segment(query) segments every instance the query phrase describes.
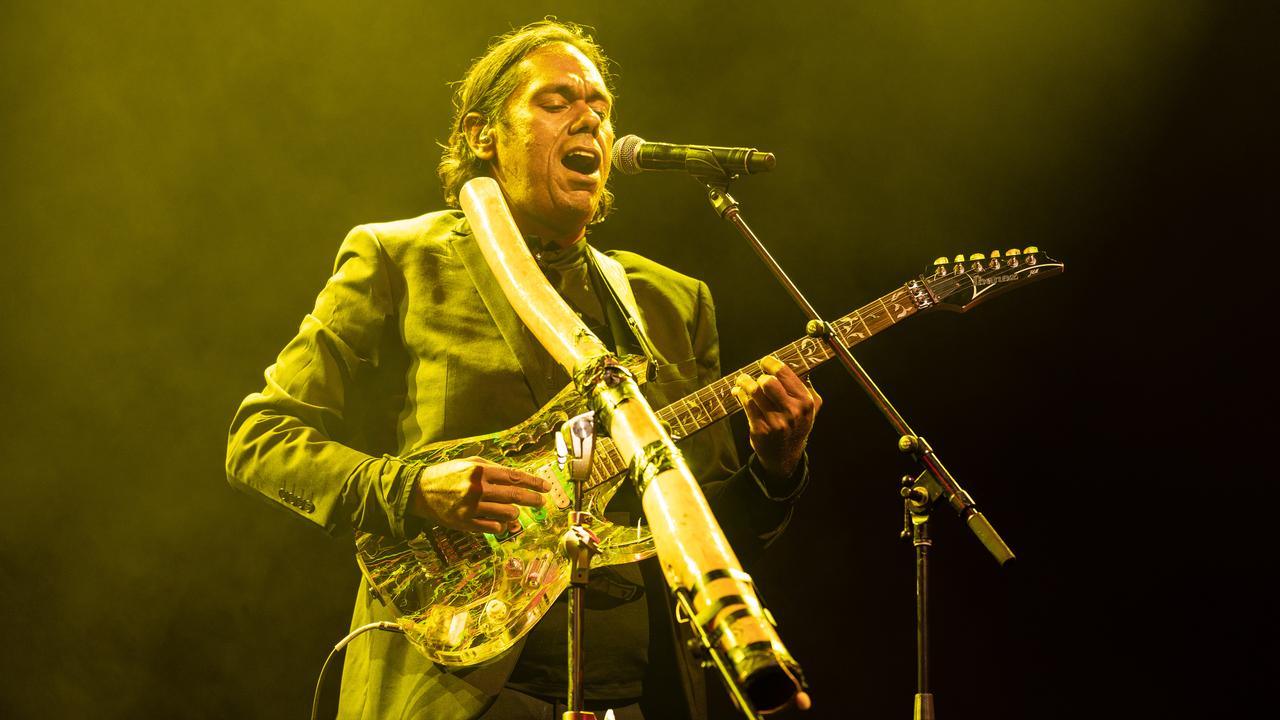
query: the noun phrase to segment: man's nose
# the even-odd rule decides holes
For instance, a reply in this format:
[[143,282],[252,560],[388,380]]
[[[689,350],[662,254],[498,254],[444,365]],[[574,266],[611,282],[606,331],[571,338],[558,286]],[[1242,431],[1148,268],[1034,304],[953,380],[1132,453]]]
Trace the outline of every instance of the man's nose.
[[594,136],[599,134],[603,121],[601,117],[589,106],[584,103],[579,103],[578,113],[571,131],[573,133],[588,133]]

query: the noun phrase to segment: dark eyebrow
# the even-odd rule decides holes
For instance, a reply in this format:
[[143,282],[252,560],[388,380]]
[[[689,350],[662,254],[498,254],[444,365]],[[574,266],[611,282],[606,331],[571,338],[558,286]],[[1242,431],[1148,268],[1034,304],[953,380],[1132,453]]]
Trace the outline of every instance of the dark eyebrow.
[[[576,85],[569,83],[551,83],[536,90],[535,95],[541,95],[549,93],[553,93],[558,94],[566,98],[575,98],[579,95],[578,90]],[[612,97],[605,92],[595,88],[586,99],[589,102],[600,100],[612,106]]]

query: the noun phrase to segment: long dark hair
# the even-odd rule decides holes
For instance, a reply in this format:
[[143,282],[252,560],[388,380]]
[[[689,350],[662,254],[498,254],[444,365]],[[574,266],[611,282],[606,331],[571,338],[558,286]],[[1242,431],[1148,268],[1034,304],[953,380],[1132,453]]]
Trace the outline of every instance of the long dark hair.
[[[473,62],[457,86],[454,97],[455,114],[450,134],[437,170],[442,183],[445,201],[451,207],[458,207],[458,195],[463,185],[472,178],[489,174],[489,165],[473,153],[468,143],[463,124],[465,117],[472,112],[479,113],[490,122],[500,121],[508,98],[524,79],[511,69],[533,51],[541,47],[556,43],[566,43],[580,50],[599,69],[607,88],[611,81],[607,57],[582,26],[550,19],[533,23],[498,37],[489,47],[485,54]],[[592,223],[598,223],[605,218],[613,204],[613,194],[606,188],[592,218]]]

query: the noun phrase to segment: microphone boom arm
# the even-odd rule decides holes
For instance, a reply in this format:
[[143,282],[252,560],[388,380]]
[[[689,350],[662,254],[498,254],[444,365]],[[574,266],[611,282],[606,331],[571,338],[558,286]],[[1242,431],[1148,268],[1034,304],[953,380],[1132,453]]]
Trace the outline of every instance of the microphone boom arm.
[[859,384],[898,434],[900,451],[913,456],[926,468],[929,483],[944,497],[997,562],[1002,566],[1015,558],[1011,550],[940,460],[926,441],[915,433],[838,336],[830,331],[828,326],[742,218],[737,201],[727,193],[727,187],[738,176],[721,174],[717,176],[701,176],[697,178],[707,187],[709,201],[720,216],[738,229],[762,261],[809,319],[808,334],[818,337],[829,345],[834,355]]

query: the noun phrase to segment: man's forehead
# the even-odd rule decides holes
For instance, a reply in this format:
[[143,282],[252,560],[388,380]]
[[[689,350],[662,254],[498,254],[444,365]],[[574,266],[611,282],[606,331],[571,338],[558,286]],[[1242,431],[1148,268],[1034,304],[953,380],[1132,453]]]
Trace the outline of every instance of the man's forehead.
[[598,68],[581,50],[567,43],[556,43],[540,47],[531,52],[521,60],[520,67],[530,88],[536,92],[544,89],[562,86],[568,83],[572,84],[585,83],[587,95],[599,95],[611,101],[612,96]]

